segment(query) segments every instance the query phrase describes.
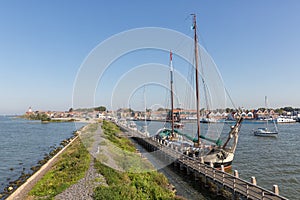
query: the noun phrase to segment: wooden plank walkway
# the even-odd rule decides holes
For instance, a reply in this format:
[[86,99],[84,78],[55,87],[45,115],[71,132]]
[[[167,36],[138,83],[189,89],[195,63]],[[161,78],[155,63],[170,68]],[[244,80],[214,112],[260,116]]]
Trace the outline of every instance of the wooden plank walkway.
[[235,195],[242,197],[245,199],[264,200],[287,200],[287,198],[268,190],[258,186],[254,184],[244,180],[238,177],[218,169],[212,167],[206,164],[202,163],[198,157],[191,157],[184,154],[179,150],[171,145],[158,140],[153,137],[144,137],[140,134],[125,127],[122,127],[128,131],[127,135],[132,137],[140,144],[149,151],[155,151],[159,154],[166,159],[172,160],[182,168],[184,168],[191,173],[196,177],[203,177],[207,180],[211,181]]

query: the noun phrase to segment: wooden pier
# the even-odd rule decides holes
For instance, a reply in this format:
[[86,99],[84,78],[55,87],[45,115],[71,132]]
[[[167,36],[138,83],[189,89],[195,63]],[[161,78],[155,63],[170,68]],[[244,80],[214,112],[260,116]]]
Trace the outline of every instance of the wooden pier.
[[165,142],[157,139],[153,137],[145,137],[136,131],[133,131],[125,127],[122,127],[123,130],[127,130],[129,135],[139,144],[144,147],[147,151],[152,152],[158,157],[163,160],[168,162],[179,168],[183,172],[193,177],[195,181],[200,181],[207,186],[214,186],[216,194],[225,191],[230,194],[230,199],[243,199],[266,200],[287,200],[287,198],[279,195],[279,190],[277,185],[273,185],[272,191],[263,188],[256,185],[256,181],[255,177],[251,177],[251,182],[246,181],[240,178],[236,169],[233,174],[225,172],[223,166],[219,169],[214,168],[212,164],[210,165],[204,164],[203,160],[198,157],[194,156],[188,156],[183,153],[183,150],[179,149],[171,144]]

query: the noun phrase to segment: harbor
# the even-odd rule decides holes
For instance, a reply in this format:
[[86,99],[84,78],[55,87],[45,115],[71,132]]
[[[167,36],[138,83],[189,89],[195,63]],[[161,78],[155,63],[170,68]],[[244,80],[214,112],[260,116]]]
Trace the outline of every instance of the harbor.
[[[267,138],[255,137],[252,133],[252,129],[261,126],[261,122],[259,123],[246,121],[242,126],[240,138],[232,168],[230,175],[225,174],[224,177],[233,177],[237,170],[240,179],[250,185],[255,181],[257,186],[265,191],[264,195],[274,191],[274,185],[278,185],[278,191],[281,199],[296,199],[300,193],[298,186],[299,184],[299,173],[300,163],[297,161],[300,160],[297,154],[293,154],[293,158],[289,156],[289,152],[298,151],[297,141],[300,139],[298,134],[300,127],[298,123],[290,124],[280,124],[278,127],[280,134],[277,138]],[[209,166],[204,166],[204,168],[195,169],[193,168],[189,169],[190,164],[185,162],[190,162],[192,158],[185,156],[185,159],[180,161],[176,161],[177,157],[174,156],[175,148],[171,151],[171,147],[163,147],[169,151],[173,153],[171,158],[169,154],[166,156],[160,154],[159,158],[164,160],[166,158],[178,164],[176,165],[178,175],[183,171],[186,177],[190,173],[194,176],[195,170],[207,170],[207,176],[211,175],[214,176],[213,173],[218,173],[217,177],[223,177],[222,172],[222,171],[216,169],[212,170]],[[162,127],[164,123],[156,121],[147,121],[147,127],[151,137],[154,135],[159,127]],[[136,133],[144,127],[146,121],[135,121],[137,126],[132,133]],[[191,130],[195,129],[195,123],[185,123],[185,129]],[[19,164],[13,165],[13,162],[10,166],[15,169],[12,172],[16,173],[20,168]],[[29,125],[33,122],[20,119],[21,124],[25,126],[29,123]],[[228,132],[229,125],[224,124],[224,132]],[[203,124],[203,129],[207,128],[207,126],[213,124]],[[227,184],[233,185],[232,178],[228,178],[232,181]],[[53,124],[53,126],[61,126],[61,122],[57,125]],[[195,178],[199,181],[199,176]],[[28,165],[34,165],[34,162]],[[72,122],[70,126],[74,126]],[[252,148],[254,144],[256,148]],[[10,180],[14,180],[13,176]],[[154,140],[150,143],[156,142]],[[128,120],[128,126],[130,124]],[[180,165],[182,166],[180,171]],[[240,194],[243,196],[246,194]]]
[[[261,122],[258,123],[250,121],[252,122],[247,122],[242,125],[240,138],[236,153],[234,162],[232,164],[232,174],[234,174],[234,170],[238,170],[239,177],[248,182],[251,183],[252,177],[255,177],[257,185],[269,191],[273,191],[273,185],[277,185],[282,196],[289,199],[297,199],[300,192],[298,187],[299,181],[299,168],[300,164],[298,155],[294,155],[291,159],[289,152],[298,151],[297,142],[300,136],[297,134],[300,129],[300,124],[297,123],[293,124],[282,124],[278,126],[279,130],[281,134],[276,138],[268,138],[254,137],[252,130],[260,126]],[[158,127],[164,126],[162,122],[147,122],[150,135],[154,135]],[[186,123],[187,129],[195,129],[195,124],[191,123]],[[143,121],[136,122],[139,128],[145,125]],[[224,125],[224,132],[228,131],[228,126]]]
[[194,200],[300,200],[300,96],[295,75],[300,73],[298,54],[300,43],[299,12],[300,2],[293,1],[287,2],[251,1],[242,3],[235,1],[177,1],[126,2],[118,0],[103,2],[97,1],[85,2],[80,0],[75,2],[46,1],[26,2],[1,1],[0,11],[3,30],[0,34],[1,97],[0,110],[0,200],[34,200],[38,199],[67,200],[142,200],[147,199]]

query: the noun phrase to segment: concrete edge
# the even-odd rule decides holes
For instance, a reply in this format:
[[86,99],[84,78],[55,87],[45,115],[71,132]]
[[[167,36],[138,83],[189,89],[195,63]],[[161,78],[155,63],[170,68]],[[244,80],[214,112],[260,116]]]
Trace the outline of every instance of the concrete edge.
[[64,147],[54,156],[46,163],[36,172],[31,176],[20,186],[11,194],[8,196],[7,200],[13,200],[20,199],[24,199],[25,197],[28,193],[34,186],[46,173],[55,163],[59,155],[60,155],[80,136],[81,132],[86,126],[86,124],[80,131],[79,129],[79,134],[74,138]]

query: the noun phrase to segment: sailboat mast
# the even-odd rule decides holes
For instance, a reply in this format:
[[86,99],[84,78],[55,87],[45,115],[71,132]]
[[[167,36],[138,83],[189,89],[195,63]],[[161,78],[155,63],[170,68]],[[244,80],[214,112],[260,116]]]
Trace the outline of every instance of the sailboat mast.
[[197,116],[197,130],[198,144],[200,144],[200,103],[199,86],[199,82],[198,74],[199,70],[198,67],[198,48],[197,33],[196,16],[197,15],[193,14],[193,20],[194,38],[194,42],[195,60],[195,75],[196,93],[196,98]]
[[174,110],[174,106],[173,93],[173,72],[172,57],[172,53],[170,50],[170,81],[171,97],[171,121],[172,135],[173,138],[174,134],[174,112],[173,114]]
[[267,100],[267,96],[265,96],[265,105],[267,113],[266,122],[266,128],[268,128],[268,121],[270,117],[268,109]]
[[146,86],[147,85],[144,85],[144,89],[143,94],[144,92],[143,96],[144,95],[145,111],[144,120],[145,126],[144,130],[147,135],[148,130],[147,132],[147,111],[146,96],[145,92]]

